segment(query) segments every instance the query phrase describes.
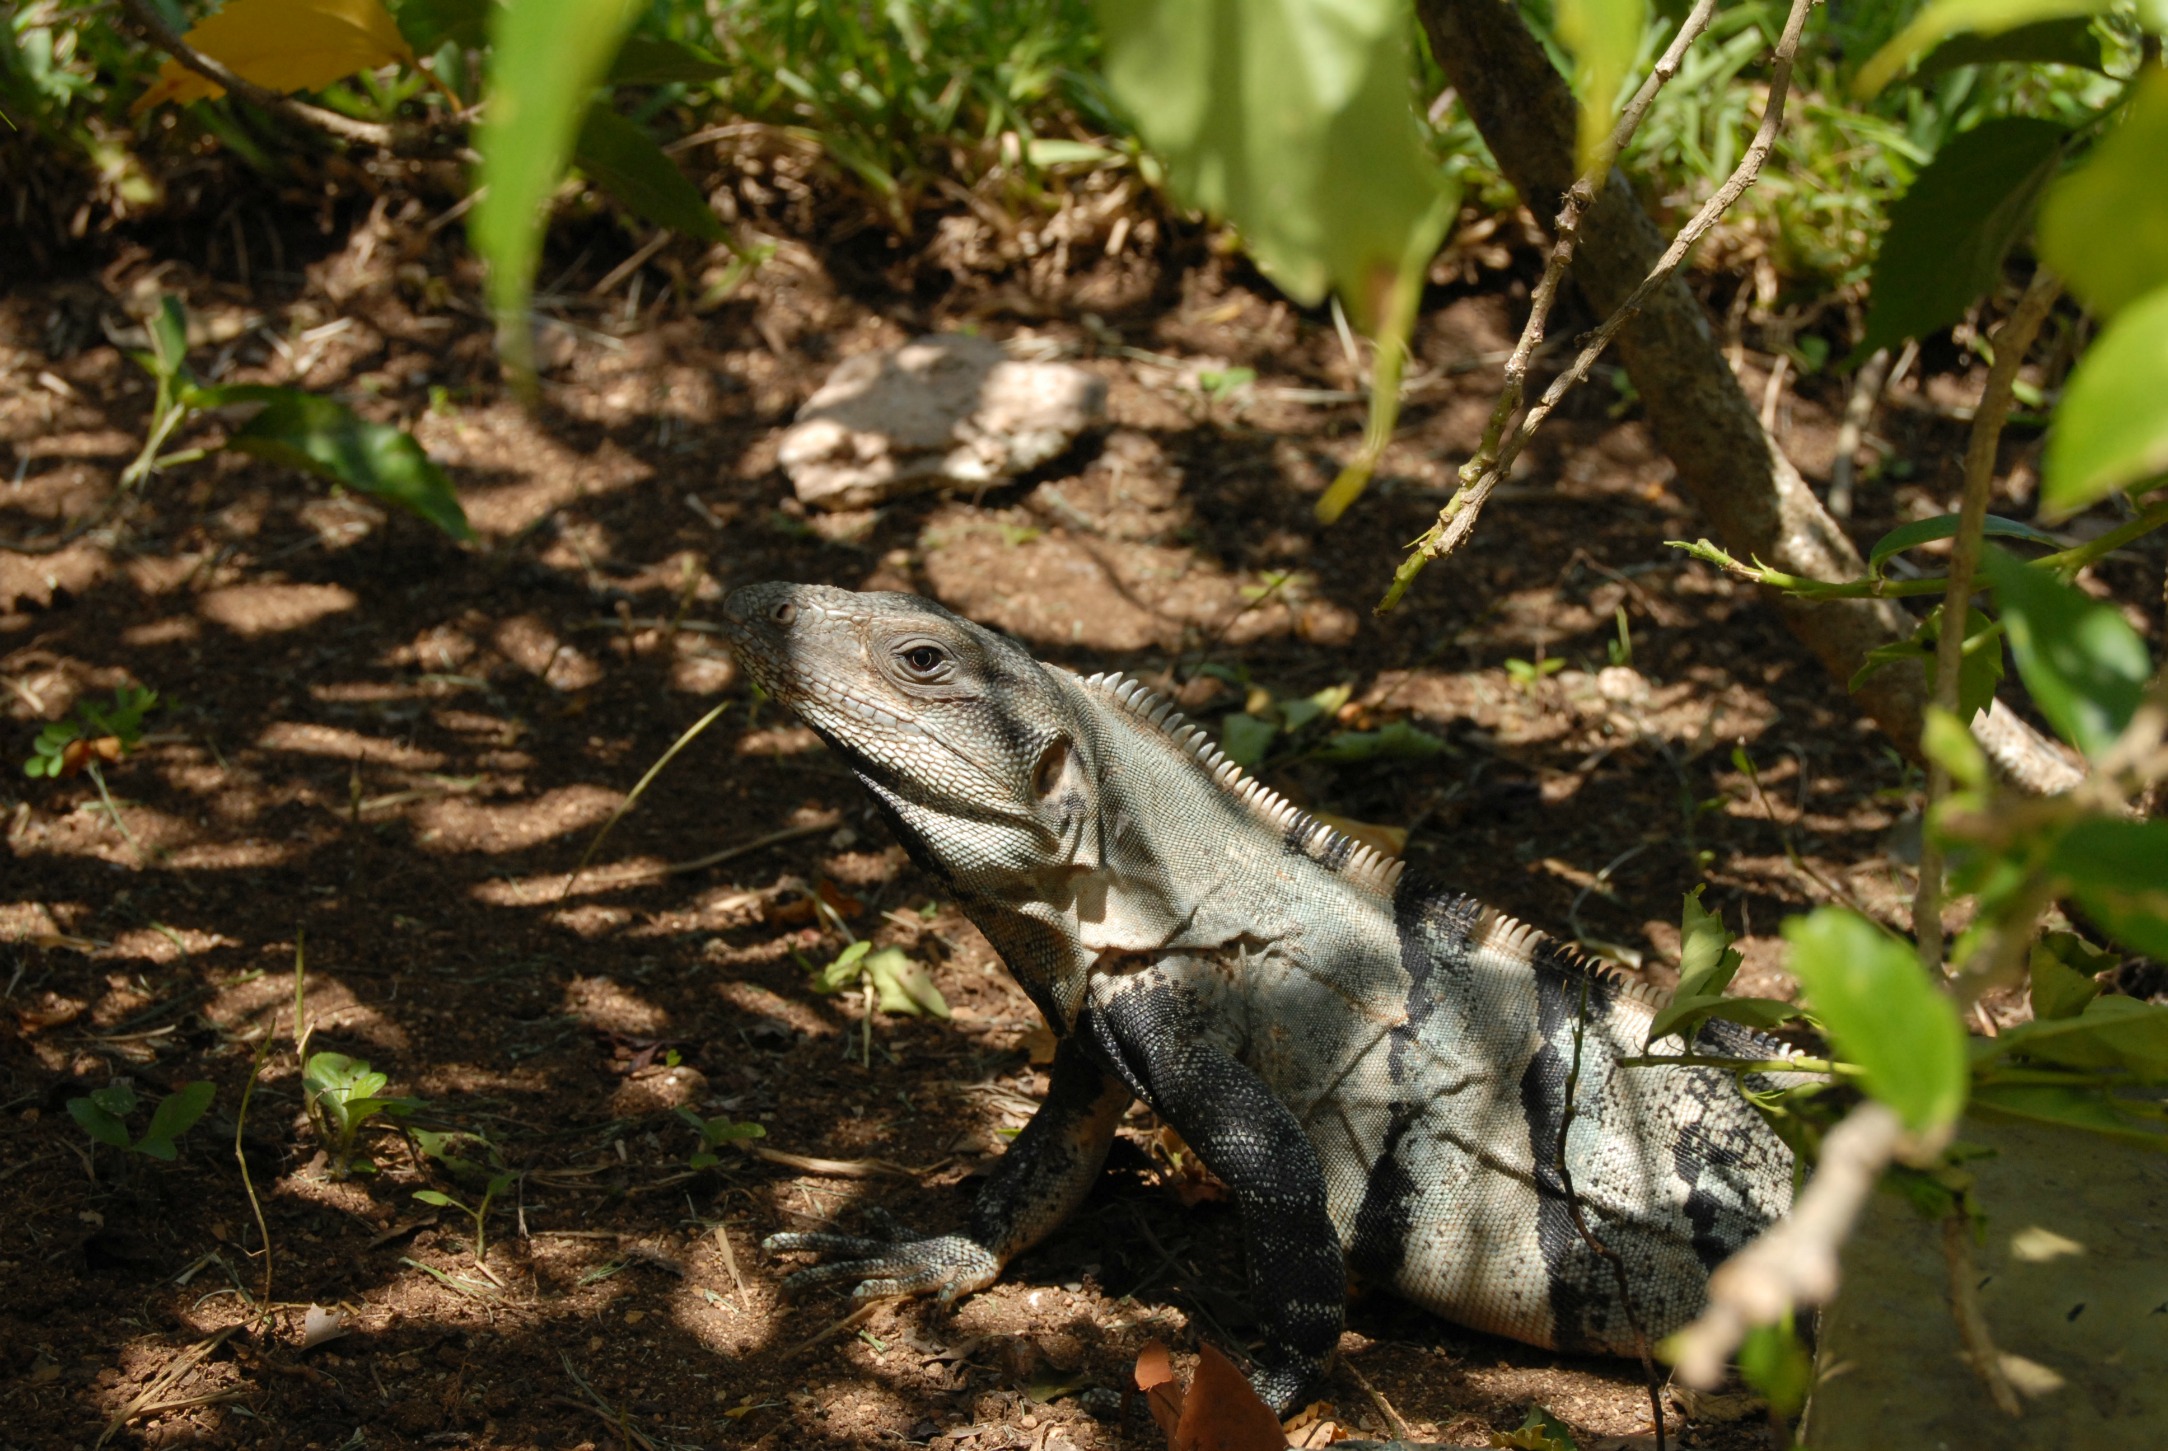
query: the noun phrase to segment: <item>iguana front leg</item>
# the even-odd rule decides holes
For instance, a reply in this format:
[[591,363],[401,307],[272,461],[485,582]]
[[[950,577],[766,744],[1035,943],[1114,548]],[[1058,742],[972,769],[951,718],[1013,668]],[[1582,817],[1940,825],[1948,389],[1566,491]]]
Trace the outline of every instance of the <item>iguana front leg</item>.
[[858,1280],[854,1296],[863,1300],[902,1294],[936,1293],[943,1304],[992,1284],[1008,1261],[1049,1235],[1088,1194],[1100,1171],[1122,1115],[1134,1097],[1129,1087],[1072,1038],[1058,1043],[1047,1099],[1000,1160],[974,1203],[969,1234],[918,1238],[896,1229],[885,1239],[821,1233],[779,1233],[763,1242],[768,1251],[805,1250],[842,1258],[794,1273],[785,1280],[785,1291],[794,1292],[836,1280]]
[[1242,1218],[1250,1293],[1266,1334],[1260,1369],[1250,1377],[1261,1397],[1282,1417],[1297,1409],[1337,1345],[1344,1321],[1347,1282],[1342,1247],[1327,1207],[1327,1186],[1319,1157],[1294,1116],[1257,1075],[1208,1041],[1184,991],[1154,969],[1094,982],[1090,1007],[1079,1024],[1139,1092],[1230,1189]]

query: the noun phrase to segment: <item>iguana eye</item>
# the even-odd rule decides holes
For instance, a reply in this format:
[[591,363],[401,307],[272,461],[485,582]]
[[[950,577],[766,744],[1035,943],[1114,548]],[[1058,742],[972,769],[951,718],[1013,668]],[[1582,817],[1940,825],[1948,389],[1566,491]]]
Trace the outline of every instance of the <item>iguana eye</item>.
[[918,644],[902,652],[902,659],[912,672],[921,676],[931,676],[944,662],[947,656],[938,648],[928,644]]

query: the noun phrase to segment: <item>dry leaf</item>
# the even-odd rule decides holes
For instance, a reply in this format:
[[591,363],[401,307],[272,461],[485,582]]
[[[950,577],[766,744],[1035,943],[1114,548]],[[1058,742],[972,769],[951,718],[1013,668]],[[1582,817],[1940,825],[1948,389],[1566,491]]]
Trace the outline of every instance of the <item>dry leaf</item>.
[[1055,1056],[1057,1040],[1051,1028],[1042,1023],[1028,1031],[1024,1036],[1020,1045],[1027,1054],[1030,1065],[1041,1066],[1051,1064]]
[[350,1328],[347,1318],[343,1312],[312,1303],[306,1308],[300,1349],[306,1351],[324,1343],[345,1336]]
[[[379,0],[233,0],[188,32],[184,38],[191,47],[262,87],[282,92],[318,89],[349,75],[396,61],[413,63],[412,51]],[[131,107],[131,116],[168,101],[183,104],[223,94],[224,88],[167,58],[152,85]]]
[[1153,1339],[1140,1352],[1134,1371],[1136,1387],[1146,1395],[1148,1409],[1163,1433],[1172,1440],[1180,1420],[1183,1398],[1181,1388],[1176,1382],[1167,1349],[1161,1341]]
[[44,991],[30,1002],[16,1008],[16,1014],[21,1030],[26,1036],[48,1028],[65,1024],[72,1021],[85,1011],[87,1002],[65,997],[50,991]]
[[1170,1451],[1284,1451],[1288,1441],[1275,1414],[1267,1407],[1246,1379],[1220,1352],[1207,1343],[1201,1345],[1199,1363],[1183,1400],[1178,1424],[1169,1441]]

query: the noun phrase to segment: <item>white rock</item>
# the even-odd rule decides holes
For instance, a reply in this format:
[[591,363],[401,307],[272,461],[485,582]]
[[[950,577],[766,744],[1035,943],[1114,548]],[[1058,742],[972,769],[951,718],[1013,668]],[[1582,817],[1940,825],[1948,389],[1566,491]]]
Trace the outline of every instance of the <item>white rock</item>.
[[1056,457],[1105,410],[1105,381],[1070,364],[1010,360],[996,342],[968,335],[932,335],[889,350],[858,355],[841,363],[807,403],[781,441],[778,456],[802,502],[829,510],[864,508],[903,495],[953,484],[980,486],[1017,475]]

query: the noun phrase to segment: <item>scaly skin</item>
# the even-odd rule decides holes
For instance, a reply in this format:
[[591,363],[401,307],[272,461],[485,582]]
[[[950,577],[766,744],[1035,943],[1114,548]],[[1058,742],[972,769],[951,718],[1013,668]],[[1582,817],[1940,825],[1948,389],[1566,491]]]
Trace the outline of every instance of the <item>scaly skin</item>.
[[[1478,903],[1417,880],[1250,781],[1164,703],[1117,677],[1078,678],[917,596],[768,583],[735,591],[725,606],[732,646],[750,675],[822,736],[864,782],[909,852],[985,933],[1060,1038],[1048,1100],[981,1190],[966,1234],[934,1238],[777,1235],[769,1246],[842,1257],[790,1277],[791,1288],[855,1278],[859,1295],[972,1292],[1059,1224],[1088,1191],[1132,1095],[1165,1118],[1229,1187],[1245,1225],[1250,1287],[1266,1336],[1253,1381],[1275,1410],[1297,1406],[1338,1342],[1349,1266],[1454,1320],[1544,1346],[1632,1354],[1638,1342],[1611,1267],[1591,1247],[1572,1211],[1626,1268],[1635,1313],[1652,1339],[1680,1325],[1701,1307],[1709,1270],[1789,1206],[1792,1158],[1723,1073],[1691,1068],[1624,1068],[1618,1060],[1645,1051],[1654,995]],[[1701,1046],[1775,1058],[1783,1048],[1720,1024],[1704,1030]]]

